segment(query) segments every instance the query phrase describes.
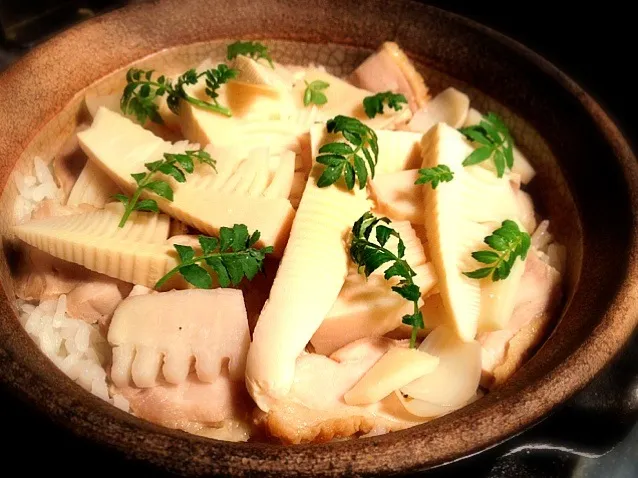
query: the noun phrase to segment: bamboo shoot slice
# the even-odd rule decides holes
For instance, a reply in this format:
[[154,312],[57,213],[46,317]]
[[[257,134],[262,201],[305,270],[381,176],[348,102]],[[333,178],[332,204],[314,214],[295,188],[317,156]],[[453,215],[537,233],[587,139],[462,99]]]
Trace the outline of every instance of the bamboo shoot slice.
[[370,91],[359,88],[321,69],[309,67],[304,78],[305,82],[298,82],[293,89],[293,96],[298,110],[306,107],[303,103],[304,93],[306,89],[306,82],[321,81],[328,83],[329,87],[321,92],[327,96],[327,102],[322,105],[316,105],[319,120],[326,121],[338,115],[344,115],[356,118],[371,127],[377,129],[392,128],[398,124],[407,122],[413,116],[407,104],[399,111],[388,108],[384,108],[384,113],[378,115],[373,118],[369,118],[364,111],[363,104],[364,98],[375,94]]
[[424,352],[439,359],[438,366],[430,373],[401,388],[401,393],[415,399],[421,400],[439,407],[457,408],[464,405],[474,396],[479,385],[481,373],[481,347],[477,341],[462,342],[451,329],[441,326],[430,333],[419,347],[419,351]]
[[408,124],[408,128],[412,131],[426,133],[432,127],[438,123],[443,122],[454,128],[460,128],[464,123],[467,117],[470,103],[469,97],[465,94],[454,88],[450,87],[440,93],[424,106],[416,112]]
[[394,220],[399,220],[408,221],[414,224],[424,224],[423,211],[424,207],[423,200],[422,185],[414,185],[419,176],[417,169],[412,169],[386,174],[377,174],[371,182],[371,187],[372,193],[375,198],[378,208],[386,215]]
[[[131,377],[137,387],[153,387],[161,371],[166,381],[173,384],[180,384],[186,380],[192,363],[201,381],[214,382],[222,370],[224,361],[228,361],[229,377],[233,380],[241,380],[245,370],[245,361],[250,339],[245,305],[241,290],[223,289],[205,290],[197,289],[136,296],[125,299],[116,309],[108,333],[108,341],[114,348],[114,368],[121,372],[112,377],[118,387],[127,386]],[[117,351],[121,347],[125,350],[121,353]]]
[[101,208],[116,194],[121,191],[116,183],[105,173],[91,161],[87,161],[72,189],[69,195],[67,202],[67,206],[78,206],[81,204],[88,204],[96,207]]
[[349,405],[367,405],[378,402],[393,392],[425,375],[429,374],[436,369],[440,359],[420,350],[395,347],[386,352],[344,396],[345,403]]
[[121,205],[115,204],[105,209],[82,214],[52,217],[33,221],[14,226],[13,230],[18,238],[31,245],[58,258],[79,264],[89,269],[130,283],[144,285],[152,288],[160,278],[178,264],[173,248],[166,243],[170,217],[153,213],[133,212],[123,229],[118,227],[122,211]]
[[[287,199],[258,196],[251,197],[241,192],[248,190],[255,176],[246,187],[241,186],[239,193],[234,189],[242,182],[241,162],[229,159],[230,164],[222,168],[225,180],[221,180],[210,167],[198,166],[185,183],[179,183],[167,177],[175,195],[172,202],[153,195],[161,210],[209,235],[217,235],[221,226],[244,223],[250,231],[259,230],[261,234],[259,246],[273,246],[276,254],[282,254],[295,211]],[[122,116],[102,108],[98,113],[91,128],[79,134],[80,144],[91,160],[100,166],[122,189],[132,192],[136,186],[130,174],[146,170],[144,164],[161,158],[163,153],[175,149],[172,144],[164,141]]]
[[311,172],[292,226],[289,239],[267,301],[257,322],[248,356],[246,375],[247,388],[257,405],[267,412],[274,401],[286,395],[293,383],[296,360],[333,305],[342,287],[348,272],[349,260],[345,242],[354,222],[371,208],[365,190],[348,191],[336,186],[319,188],[316,183],[323,169],[322,165],[316,164]]
[[[442,164],[448,166],[455,176],[452,181],[440,184],[436,189],[424,187],[425,214],[424,219],[429,246],[439,279],[438,285],[445,308],[454,324],[458,335],[463,341],[472,341],[476,335],[480,321],[488,315],[494,316],[487,321],[499,323],[506,321],[504,315],[510,308],[506,303],[510,294],[508,288],[515,287],[519,279],[517,274],[512,275],[497,286],[492,286],[490,281],[480,281],[466,277],[463,273],[482,266],[471,257],[472,252],[487,248],[482,239],[488,235],[505,219],[518,220],[518,205],[508,178],[498,178],[491,172],[478,166],[463,167],[463,160],[472,152],[472,148],[458,131],[443,123],[439,123],[424,136],[422,144],[424,169]],[[489,298],[498,291],[504,292],[496,298]],[[501,295],[504,303],[500,305]]]
[[[420,145],[422,134],[406,131],[375,130],[378,139],[379,153],[378,162],[375,175],[387,174],[409,169],[415,169],[420,167],[421,163],[421,147]],[[345,141],[341,135],[328,134],[324,125],[318,124],[311,127],[311,149],[312,157],[316,158],[320,146],[325,143],[337,141]]]

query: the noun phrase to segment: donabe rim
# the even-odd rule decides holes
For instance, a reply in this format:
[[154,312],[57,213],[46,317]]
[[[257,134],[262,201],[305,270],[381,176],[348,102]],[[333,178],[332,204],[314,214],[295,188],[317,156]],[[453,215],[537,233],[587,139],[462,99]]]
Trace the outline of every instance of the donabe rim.
[[[127,455],[159,465],[169,470],[198,475],[205,469],[208,473],[243,474],[259,472],[275,475],[304,474],[308,475],[377,474],[401,471],[406,472],[440,465],[472,454],[499,443],[537,422],[553,408],[578,391],[600,371],[629,338],[638,320],[638,257],[638,168],[635,157],[621,132],[599,105],[572,80],[549,62],[514,40],[466,18],[432,7],[409,1],[394,0],[384,3],[386,10],[395,7],[402,13],[408,5],[414,11],[429,12],[465,26],[500,43],[541,70],[579,102],[594,122],[615,154],[622,169],[633,208],[632,238],[628,253],[627,272],[604,316],[591,334],[576,351],[542,378],[523,387],[517,393],[486,401],[482,400],[446,417],[406,430],[371,438],[334,443],[285,446],[260,443],[235,443],[219,442],[155,425],[120,411],[76,386],[72,397],[55,382],[57,375],[50,370],[28,370],[17,357],[7,356],[11,370],[0,367],[0,381],[5,382],[16,392],[78,435],[118,449]],[[155,7],[157,12],[170,11],[170,5],[183,7],[188,1],[164,0],[151,4],[131,5],[77,25],[36,48],[0,76],[0,91],[11,91],[29,72],[25,67],[45,67],[48,54],[73,42],[90,40],[93,35],[99,35],[104,25],[119,23],[129,27],[124,38],[135,36],[134,14]],[[471,438],[469,446],[460,441],[435,457],[424,459],[431,437],[441,434],[452,423]],[[56,113],[37,119],[37,126],[25,143],[8,146],[0,142],[0,152],[9,154],[14,164],[23,148]],[[0,300],[0,311],[5,319],[14,312],[5,291]],[[573,366],[582,361],[589,362],[588,373],[570,374]],[[315,41],[312,37],[267,35],[261,38]],[[356,9],[359,2],[347,0],[324,0],[328,5],[345,4]],[[420,20],[402,14],[395,28],[405,23],[419,24]],[[36,400],[36,392],[47,393],[54,390],[49,401]],[[559,396],[546,393],[558,385],[565,392]],[[11,379],[11,372],[28,377],[18,382]],[[293,1],[296,9],[310,3],[306,0]],[[145,447],[137,448],[141,438],[150,438]],[[526,406],[535,405],[524,410],[518,407],[524,398]],[[256,32],[248,36],[256,38],[261,36]],[[0,360],[5,352],[0,348]]]

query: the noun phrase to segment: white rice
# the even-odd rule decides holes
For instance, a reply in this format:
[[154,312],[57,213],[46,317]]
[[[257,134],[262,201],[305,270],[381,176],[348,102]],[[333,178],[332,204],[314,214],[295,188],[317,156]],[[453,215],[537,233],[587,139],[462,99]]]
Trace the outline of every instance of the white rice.
[[14,215],[18,223],[30,219],[31,214],[35,209],[39,202],[45,199],[60,199],[62,195],[60,190],[57,186],[49,168],[43,160],[39,157],[35,157],[34,162],[34,175],[30,175],[26,176],[18,171],[14,171],[14,181],[19,192],[14,205]]
[[123,410],[128,411],[128,403],[125,398],[119,395],[110,396],[105,367],[110,357],[110,348],[106,340],[95,326],[80,320],[69,317],[66,313],[66,295],[62,295],[57,299],[42,301],[38,306],[18,300],[18,308],[20,312],[20,321],[29,335],[48,358],[70,378],[88,391]]
[[555,269],[561,274],[565,273],[566,263],[566,247],[554,241],[554,237],[549,231],[550,224],[549,220],[543,220],[538,226],[531,237],[531,245],[535,248],[538,255],[543,261]]
[[[122,395],[110,395],[105,366],[110,362],[111,348],[96,326],[66,315],[66,295],[61,295],[57,299],[45,300],[36,305],[18,299],[19,320],[28,334],[51,361],[70,378],[91,393],[125,411],[129,411],[129,403]],[[40,157],[34,157],[34,174],[26,176],[14,170],[14,180],[19,193],[14,206],[15,220],[19,223],[30,219],[31,214],[42,200],[49,199],[60,201],[62,194],[56,183],[49,166]],[[178,148],[187,146],[179,144]]]

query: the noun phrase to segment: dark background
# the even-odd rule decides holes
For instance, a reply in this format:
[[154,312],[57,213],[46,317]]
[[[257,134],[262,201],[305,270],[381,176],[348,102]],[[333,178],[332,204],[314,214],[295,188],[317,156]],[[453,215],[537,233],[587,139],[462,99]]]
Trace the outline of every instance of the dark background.
[[[504,444],[475,457],[423,474],[428,477],[448,477],[457,476],[501,478],[531,477],[628,478],[638,476],[638,336],[635,334],[628,347],[592,384],[538,426]],[[557,65],[578,82],[612,114],[634,146],[638,145],[636,79],[636,35],[638,25],[628,2],[577,3],[556,1],[552,2],[427,2],[447,10],[464,15],[510,36],[533,49]],[[38,473],[64,473],[67,477],[94,476],[167,476],[142,464],[127,461],[90,443],[79,440],[0,388],[0,425],[3,429],[2,452],[4,459],[0,476],[31,475]],[[0,42],[0,69],[42,38],[54,33],[70,21],[78,21],[113,5],[127,2],[102,0],[73,2],[1,0],[0,5],[0,23],[6,34]],[[34,12],[42,17],[29,25],[16,20],[33,17]],[[77,5],[92,7],[92,10],[77,10]]]

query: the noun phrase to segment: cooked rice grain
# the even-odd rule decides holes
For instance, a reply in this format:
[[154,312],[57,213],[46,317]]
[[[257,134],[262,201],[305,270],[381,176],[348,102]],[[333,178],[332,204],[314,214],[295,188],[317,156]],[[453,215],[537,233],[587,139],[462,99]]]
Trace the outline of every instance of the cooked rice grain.
[[16,170],[13,174],[14,181],[19,192],[14,205],[14,214],[15,218],[18,223],[30,219],[31,214],[34,210],[39,202],[45,199],[60,199],[61,195],[61,191],[57,186],[48,165],[37,156],[34,160],[34,175],[30,175],[26,176]]
[[20,321],[29,335],[51,361],[69,377],[89,392],[125,411],[129,410],[128,401],[123,397],[118,395],[110,397],[105,366],[110,356],[110,349],[107,342],[96,327],[81,320],[70,318],[66,313],[66,296],[62,295],[57,299],[42,301],[38,306],[22,301],[18,301],[18,308],[20,312]]

